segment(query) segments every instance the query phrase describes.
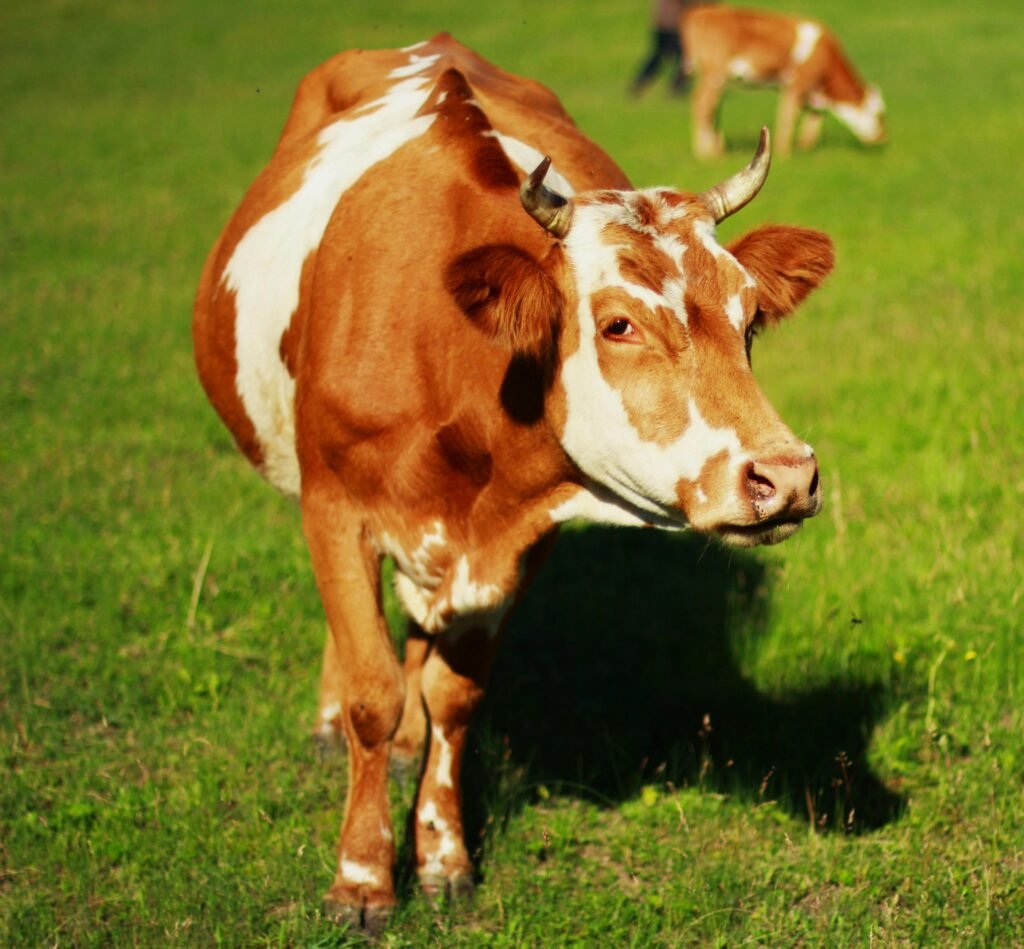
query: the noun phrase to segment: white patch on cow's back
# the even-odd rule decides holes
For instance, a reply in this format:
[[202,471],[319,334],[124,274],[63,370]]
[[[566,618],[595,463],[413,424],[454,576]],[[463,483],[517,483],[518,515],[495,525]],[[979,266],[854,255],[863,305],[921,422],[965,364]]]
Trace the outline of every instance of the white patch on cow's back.
[[[298,305],[302,267],[309,254],[316,250],[339,199],[366,171],[427,130],[435,116],[416,114],[425,102],[431,84],[429,79],[411,78],[395,84],[367,113],[336,121],[319,132],[318,151],[305,170],[302,183],[291,197],[258,220],[239,241],[222,275],[225,286],[236,294],[236,331],[237,389],[264,452],[264,476],[283,492],[298,495],[301,478],[295,449],[294,418],[294,383],[280,356],[280,340]],[[427,67],[429,58],[412,57],[418,72]]]
[[419,75],[428,70],[440,59],[440,54],[436,54],[431,56],[420,56],[412,55],[408,64],[394,69],[389,73],[387,78],[394,79],[402,79],[414,76]]
[[795,38],[790,57],[792,65],[799,66],[806,62],[814,52],[822,33],[822,27],[817,23],[810,21],[802,21],[797,25]]

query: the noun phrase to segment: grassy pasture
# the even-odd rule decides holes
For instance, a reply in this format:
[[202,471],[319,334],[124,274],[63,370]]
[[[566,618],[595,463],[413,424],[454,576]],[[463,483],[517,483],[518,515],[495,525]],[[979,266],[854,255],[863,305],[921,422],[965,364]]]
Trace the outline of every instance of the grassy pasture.
[[[828,509],[787,545],[746,555],[651,532],[570,529],[515,621],[478,724],[466,782],[471,839],[483,881],[471,907],[431,908],[408,882],[385,945],[1008,945],[1024,943],[1024,562],[1021,305],[1024,181],[1017,166],[1024,133],[1023,11],[1009,0],[821,3],[801,5],[834,26],[861,71],[882,87],[890,108],[891,145],[866,151],[831,120],[818,150],[776,163],[762,196],[721,230],[727,237],[768,219],[824,228],[837,242],[838,271],[792,322],[758,341],[754,367],[784,417],[818,448]],[[646,2],[334,4],[12,0],[0,12],[0,945],[345,945],[353,938],[318,919],[319,898],[331,879],[345,772],[340,761],[317,762],[309,743],[323,623],[295,512],[247,470],[201,395],[191,364],[190,302],[204,254],[272,147],[300,75],[340,47],[405,45],[445,28],[507,68],[543,79],[638,183],[703,188],[746,161],[758,126],[773,116],[771,92],[733,93],[723,107],[730,158],[701,166],[689,154],[688,106],[657,87],[639,102],[623,94],[646,43]],[[398,827],[411,789],[393,784]]]

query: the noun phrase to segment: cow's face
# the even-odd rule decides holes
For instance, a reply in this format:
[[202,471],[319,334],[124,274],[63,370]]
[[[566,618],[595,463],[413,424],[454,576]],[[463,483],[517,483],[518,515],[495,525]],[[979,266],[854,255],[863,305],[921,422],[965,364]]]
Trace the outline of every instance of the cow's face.
[[753,232],[726,251],[716,241],[713,215],[699,197],[666,190],[592,193],[575,199],[572,226],[565,238],[567,303],[561,331],[558,381],[551,398],[551,415],[566,452],[586,475],[641,512],[660,518],[679,519],[738,544],[772,543],[786,538],[820,509],[821,495],[814,452],[784,425],[755,382],[749,361],[752,336],[768,321],[787,313],[831,268],[831,247],[824,235],[790,228],[768,228]]
[[484,312],[474,312],[486,330],[524,355],[548,359],[554,370],[545,413],[569,457],[590,481],[649,524],[686,523],[738,545],[779,542],[796,531],[803,519],[820,511],[821,495],[815,453],[786,427],[754,381],[750,365],[750,345],[756,331],[790,313],[832,268],[832,248],[825,234],[791,227],[762,227],[724,248],[715,239],[715,200],[665,189],[631,192],[589,192],[534,215],[562,241],[542,263],[507,251],[499,274],[492,262],[484,284],[502,287],[488,296]]

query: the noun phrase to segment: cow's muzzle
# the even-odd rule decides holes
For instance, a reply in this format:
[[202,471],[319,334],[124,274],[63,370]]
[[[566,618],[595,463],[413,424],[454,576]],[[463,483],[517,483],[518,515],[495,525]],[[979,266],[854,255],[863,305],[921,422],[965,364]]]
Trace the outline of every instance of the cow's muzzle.
[[800,528],[804,519],[815,516],[822,509],[822,496],[818,466],[814,454],[804,456],[788,456],[750,461],[742,472],[741,491],[749,499],[750,521],[720,525],[715,531],[726,542],[738,546],[749,546],[779,543],[791,536]]

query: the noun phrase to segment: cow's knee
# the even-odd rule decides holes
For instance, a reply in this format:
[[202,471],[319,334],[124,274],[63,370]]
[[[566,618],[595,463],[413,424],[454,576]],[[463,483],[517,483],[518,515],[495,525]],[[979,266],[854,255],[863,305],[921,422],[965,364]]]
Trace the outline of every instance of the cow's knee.
[[405,698],[404,684],[398,680],[378,683],[360,681],[354,684],[351,696],[346,698],[346,716],[351,738],[365,748],[373,748],[391,740],[398,727]]

